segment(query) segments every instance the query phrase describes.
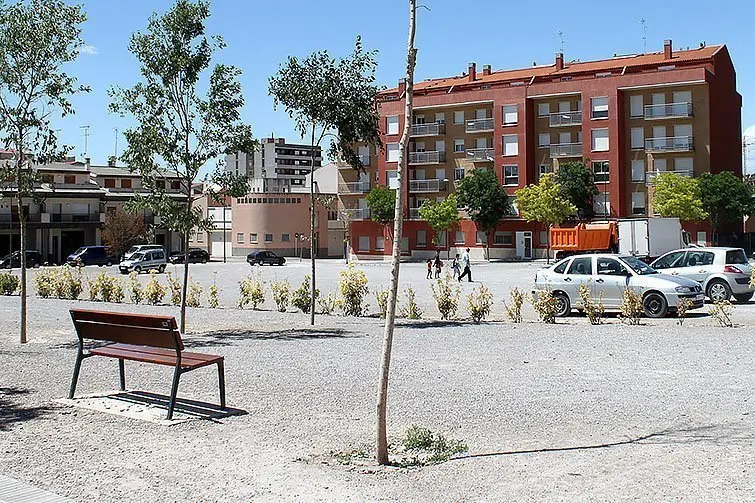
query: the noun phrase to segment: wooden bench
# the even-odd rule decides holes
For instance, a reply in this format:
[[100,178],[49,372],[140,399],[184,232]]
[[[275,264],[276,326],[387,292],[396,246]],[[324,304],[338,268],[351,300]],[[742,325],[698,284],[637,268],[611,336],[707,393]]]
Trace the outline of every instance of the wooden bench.
[[[172,419],[180,377],[183,373],[213,364],[217,365],[221,408],[226,409],[225,393],[224,360],[222,356],[190,352],[184,351],[184,346],[174,317],[71,309],[70,312],[78,338],[78,351],[69,394],[69,400],[74,397],[82,361],[90,356],[102,356],[119,359],[120,389],[126,391],[124,360],[128,360],[175,367],[168,409],[167,419]],[[84,352],[84,340],[100,341],[109,343]]]

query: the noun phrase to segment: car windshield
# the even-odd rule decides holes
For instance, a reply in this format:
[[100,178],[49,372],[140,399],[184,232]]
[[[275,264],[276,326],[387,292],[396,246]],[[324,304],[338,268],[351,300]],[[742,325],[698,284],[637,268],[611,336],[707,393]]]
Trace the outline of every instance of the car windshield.
[[82,253],[84,252],[86,248],[84,247],[80,247],[80,248],[76,250],[73,254],[73,255],[77,255]]
[[659,273],[650,266],[635,257],[622,257],[622,261],[638,274],[640,275],[657,274]]
[[125,253],[130,254],[136,253],[139,249],[137,246],[133,246]]
[[144,258],[145,254],[140,252],[132,255],[131,260],[140,260]]
[[738,249],[736,250],[730,250],[726,252],[726,256],[725,263],[728,264],[749,264],[745,253],[743,249]]

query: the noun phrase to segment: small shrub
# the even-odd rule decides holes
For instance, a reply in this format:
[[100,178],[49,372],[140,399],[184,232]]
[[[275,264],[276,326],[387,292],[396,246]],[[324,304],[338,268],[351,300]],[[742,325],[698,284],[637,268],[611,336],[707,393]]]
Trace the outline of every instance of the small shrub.
[[16,293],[20,286],[20,279],[16,276],[10,273],[0,273],[0,294],[5,295],[12,295]]
[[414,290],[409,286],[406,291],[407,305],[400,309],[400,317],[416,320],[417,319],[421,319],[423,311],[416,303],[416,298]]
[[508,305],[505,301],[503,301],[507,316],[510,321],[514,323],[522,323],[521,309],[525,299],[525,293],[516,287],[510,292],[510,297],[511,305]]
[[592,295],[591,288],[588,284],[582,283],[579,288],[579,295],[582,306],[589,320],[592,325],[598,325],[602,324],[603,315],[605,311],[605,308],[602,302],[603,291],[601,292],[596,302]]
[[327,296],[318,298],[318,304],[320,308],[320,312],[325,315],[330,315],[337,310],[341,308],[341,300],[336,297],[333,293],[329,292]]
[[729,300],[720,301],[714,302],[710,309],[709,314],[714,318],[721,327],[730,328],[734,326],[731,317],[733,307]]
[[100,295],[100,289],[102,278],[101,279],[102,272],[93,279],[88,280],[88,284],[89,298],[90,301],[99,301]]
[[170,301],[172,305],[177,306],[181,304],[182,289],[182,285],[180,281],[176,277],[175,279],[169,271],[167,274],[168,287],[170,292]]
[[254,276],[250,276],[239,282],[240,296],[237,304],[238,308],[242,309],[251,303],[253,309],[255,309],[264,302],[265,287],[265,283],[260,279],[258,273]]
[[642,296],[633,289],[631,288],[627,288],[622,292],[622,296],[620,306],[620,317],[623,322],[632,325],[640,325],[641,317],[644,313]]
[[166,287],[162,286],[157,278],[155,271],[150,271],[150,279],[144,290],[144,300],[151,305],[158,305],[162,303],[167,291]]
[[749,287],[751,288],[755,288],[755,267],[753,267],[751,271],[751,274],[749,282]]
[[208,304],[211,308],[215,309],[219,307],[219,291],[217,286],[214,282],[209,289]]
[[400,462],[401,466],[419,466],[437,464],[450,460],[454,455],[463,453],[468,451],[468,447],[463,441],[448,439],[441,434],[435,433],[428,429],[417,425],[412,425],[406,432],[404,437],[401,441],[403,452],[403,456]]
[[489,315],[493,301],[493,296],[488,288],[481,284],[479,287],[479,292],[477,288],[473,289],[467,298],[468,304],[467,308],[473,323],[478,324]]
[[55,287],[55,294],[57,298],[68,300],[77,300],[83,291],[83,283],[81,271],[81,268],[76,268],[74,273],[74,268],[66,265],[61,268],[56,276]]
[[270,285],[275,303],[279,312],[286,312],[290,301],[291,290],[289,282],[287,280],[279,281],[275,281]]
[[556,324],[557,300],[550,289],[539,289],[531,296],[531,303],[541,322],[548,324]]
[[[291,299],[291,304],[296,308],[300,310],[304,313],[309,313],[311,306],[310,300],[311,292],[311,279],[310,275],[305,275],[304,279],[299,288],[293,292]],[[315,300],[319,299],[319,289],[315,289]]]
[[189,286],[187,294],[186,303],[187,307],[197,308],[201,307],[201,295],[203,291],[203,287],[199,283],[191,282]]
[[385,318],[386,316],[388,302],[389,292],[388,290],[379,290],[375,292],[376,301],[378,309],[378,312],[381,318]]
[[143,299],[143,291],[142,286],[139,280],[136,272],[131,272],[129,276],[129,290],[131,302],[135,304],[140,304]]
[[460,290],[458,284],[454,281],[449,273],[446,273],[444,277],[436,280],[435,284],[431,284],[431,288],[433,293],[433,297],[442,320],[449,320],[455,318],[458,310],[458,305]]
[[103,289],[102,293],[103,301],[107,302],[122,303],[124,300],[125,296],[123,288],[120,279],[116,278],[110,278],[108,293],[109,297],[106,297],[106,291]]
[[677,322],[681,327],[686,319],[688,310],[693,306],[693,302],[688,298],[681,298],[677,306]]
[[53,297],[55,290],[55,285],[57,281],[57,274],[58,268],[49,268],[38,272],[35,277],[34,281],[37,291],[38,296],[42,298],[48,298]]
[[341,308],[345,316],[362,316],[364,313],[364,300],[369,290],[367,285],[368,280],[364,272],[356,267],[353,262],[350,262],[346,269],[341,270],[339,274],[339,294],[342,301]]

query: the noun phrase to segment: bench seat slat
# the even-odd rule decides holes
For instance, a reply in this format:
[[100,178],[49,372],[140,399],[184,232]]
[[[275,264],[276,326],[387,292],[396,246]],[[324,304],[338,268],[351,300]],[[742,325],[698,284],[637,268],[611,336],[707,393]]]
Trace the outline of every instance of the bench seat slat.
[[[169,366],[175,366],[176,362],[176,354],[174,350],[165,349],[117,343],[95,348],[90,351],[91,354],[109,357]],[[213,364],[223,360],[222,356],[181,351],[181,368],[186,369],[193,369]]]

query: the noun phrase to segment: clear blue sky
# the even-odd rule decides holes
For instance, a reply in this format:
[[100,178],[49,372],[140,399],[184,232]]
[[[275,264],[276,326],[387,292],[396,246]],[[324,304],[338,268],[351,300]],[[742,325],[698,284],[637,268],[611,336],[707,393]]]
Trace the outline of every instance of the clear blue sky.
[[[571,0],[566,10],[562,1],[542,0],[536,3],[493,0],[419,0],[432,10],[420,9],[417,32],[418,60],[416,80],[462,73],[470,61],[491,65],[496,70],[550,63],[560,47],[559,31],[563,32],[565,58],[586,60],[611,57],[615,53],[634,53],[643,51],[641,17],[647,20],[647,51],[661,51],[664,38],[671,38],[675,47],[696,47],[702,40],[709,44],[727,43],[738,75],[738,89],[743,97],[743,129],[755,125],[755,29],[755,0],[719,0],[715,6],[710,0],[605,2],[594,0]],[[366,48],[379,50],[378,81],[391,88],[404,72],[408,3],[404,0],[371,1],[363,0],[291,0],[280,2],[256,0],[213,0],[208,32],[222,35],[229,46],[219,54],[219,61],[235,65],[243,71],[242,84],[246,102],[242,119],[252,124],[257,138],[274,134],[294,141],[298,139],[286,114],[273,109],[266,82],[288,55],[305,56],[315,50],[326,49],[338,57],[350,53],[356,36],[361,33]],[[127,50],[130,34],[144,29],[151,12],[168,10],[171,0],[90,0],[83,3],[89,17],[83,35],[91,54],[83,53],[70,70],[78,76],[81,83],[92,86],[92,93],[74,98],[77,114],[60,122],[62,142],[74,146],[77,156],[85,151],[81,125],[90,125],[89,150],[93,163],[104,163],[114,150],[115,128],[125,129],[129,122],[107,112],[109,86],[132,86],[140,76],[134,57]],[[125,141],[121,134],[117,143],[121,152]],[[755,152],[749,165],[755,169]]]

